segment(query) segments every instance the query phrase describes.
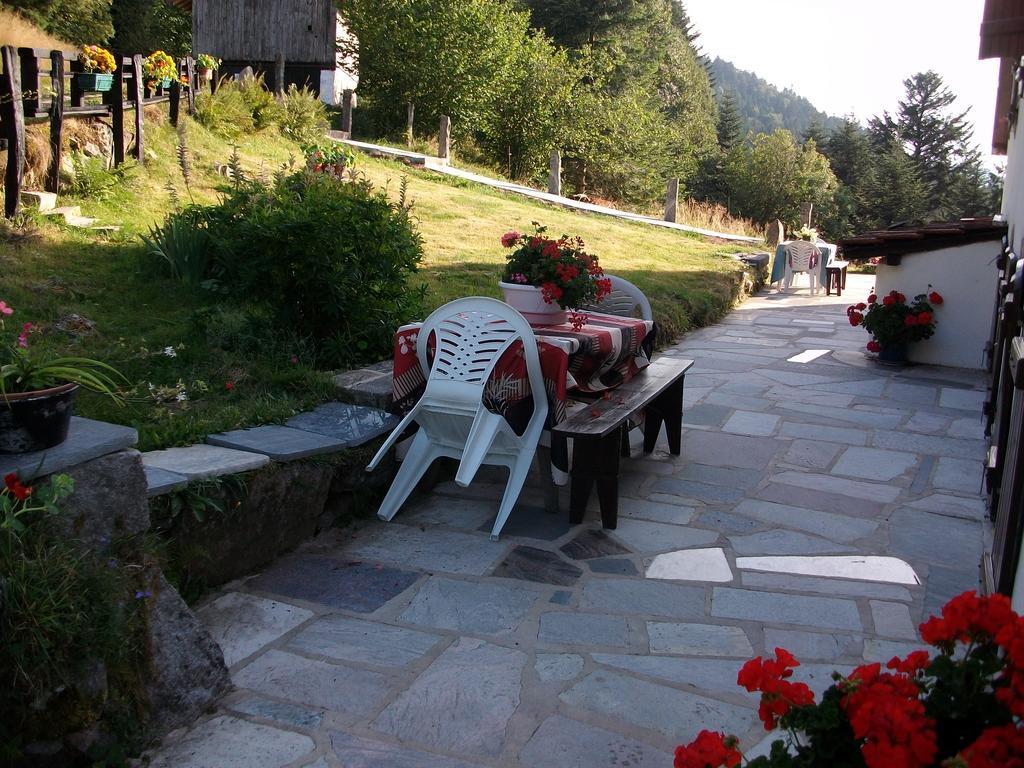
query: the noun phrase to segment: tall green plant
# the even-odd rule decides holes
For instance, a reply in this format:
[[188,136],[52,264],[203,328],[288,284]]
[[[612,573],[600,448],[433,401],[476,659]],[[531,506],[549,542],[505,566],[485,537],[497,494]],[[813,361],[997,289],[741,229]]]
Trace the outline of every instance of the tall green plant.
[[209,235],[205,224],[203,211],[199,207],[191,206],[179,211],[175,211],[168,215],[163,224],[150,228],[149,235],[140,235],[150,256],[156,259],[172,277],[192,287],[198,287],[210,276],[211,250]]

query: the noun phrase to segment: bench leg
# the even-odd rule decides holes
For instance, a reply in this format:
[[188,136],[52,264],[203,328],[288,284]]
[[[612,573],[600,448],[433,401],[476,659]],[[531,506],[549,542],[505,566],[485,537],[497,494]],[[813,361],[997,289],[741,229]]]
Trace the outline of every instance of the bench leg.
[[598,440],[574,440],[574,449],[570,503],[570,523],[575,525],[583,521],[592,486],[596,484],[603,528],[615,529],[617,525],[618,499],[618,484],[621,431],[623,427]]
[[684,379],[680,379],[662,392],[646,411],[644,430],[644,453],[652,453],[660,431],[661,426],[664,422],[671,455],[680,455],[681,451],[682,418],[683,402]]
[[833,272],[827,269],[826,276],[826,296],[830,296],[833,282]]
[[841,273],[842,290],[846,290],[847,272],[847,267],[843,267]]

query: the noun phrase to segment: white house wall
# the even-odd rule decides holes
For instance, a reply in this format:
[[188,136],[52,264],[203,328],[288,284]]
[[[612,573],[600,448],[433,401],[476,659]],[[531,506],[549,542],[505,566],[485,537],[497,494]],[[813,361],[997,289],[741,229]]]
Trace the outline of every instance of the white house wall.
[[927,293],[929,284],[945,298],[945,304],[936,307],[936,331],[931,339],[910,345],[909,357],[914,362],[982,370],[984,348],[989,339],[992,318],[991,313],[997,285],[997,273],[994,261],[999,249],[998,241],[989,241],[934,251],[905,255],[898,266],[878,265],[876,277],[876,289],[880,298],[894,289],[906,295],[909,303],[919,293]]

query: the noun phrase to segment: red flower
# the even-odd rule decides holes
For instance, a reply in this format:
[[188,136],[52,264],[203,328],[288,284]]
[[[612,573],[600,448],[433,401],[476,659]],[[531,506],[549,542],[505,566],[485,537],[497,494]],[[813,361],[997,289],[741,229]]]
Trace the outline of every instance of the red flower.
[[896,301],[895,297],[891,295],[886,295],[888,296],[883,297],[883,306],[889,306],[893,305]]
[[726,736],[703,729],[694,741],[684,746],[677,746],[675,753],[674,768],[733,768],[739,764],[742,758],[741,754],[736,748],[738,741],[734,736]]
[[969,768],[1024,768],[1024,729],[1011,724],[998,727],[991,727],[985,730],[974,743],[961,752],[960,756],[965,759]]
[[933,317],[931,313],[926,311],[922,311],[917,316],[917,323],[921,325],[926,325],[931,323]]
[[737,683],[749,691],[762,693],[759,709],[759,716],[766,730],[771,731],[778,725],[779,720],[783,717],[794,707],[800,707],[812,704],[814,700],[813,694],[805,683],[790,683],[786,679],[792,675],[792,669],[799,666],[799,662],[786,649],[776,648],[776,658],[764,660],[760,656],[748,661],[741,669],[737,678]]
[[910,653],[904,660],[894,656],[887,664],[887,668],[912,676],[919,672],[927,669],[930,664],[930,656],[927,650],[920,650]]
[[859,302],[861,303],[856,304],[856,309],[861,310],[867,309],[867,305],[863,302]]
[[855,327],[861,324],[864,318],[863,314],[857,312],[853,312],[849,314],[848,319],[851,325]]
[[875,304],[877,300],[877,296],[874,292],[867,297],[867,303],[870,304]]
[[231,391],[235,388],[235,382],[231,380],[227,380],[224,385],[226,390],[230,392]]
[[561,256],[561,251],[557,243],[553,241],[548,241],[546,245],[543,247],[542,254],[547,257],[557,261]]
[[877,353],[881,350],[881,346],[879,342],[872,340],[867,343],[866,348],[869,352]]
[[546,303],[557,303],[563,294],[563,289],[552,282],[546,282],[542,284],[541,289],[542,297]]
[[937,292],[933,291],[928,294],[928,298],[929,302],[936,305],[940,305],[944,303],[944,298]]
[[501,237],[501,243],[503,247],[508,248],[512,247],[518,242],[521,237],[520,233],[514,230],[505,233]]
[[899,292],[894,292],[896,301],[901,304],[906,302],[906,296]]
[[7,490],[16,498],[20,501],[24,501],[30,496],[33,491],[32,487],[23,485],[15,472],[7,474],[4,478],[4,483]]
[[906,327],[914,326],[918,324],[918,320],[917,316],[913,315],[909,315],[905,317],[904,323]]

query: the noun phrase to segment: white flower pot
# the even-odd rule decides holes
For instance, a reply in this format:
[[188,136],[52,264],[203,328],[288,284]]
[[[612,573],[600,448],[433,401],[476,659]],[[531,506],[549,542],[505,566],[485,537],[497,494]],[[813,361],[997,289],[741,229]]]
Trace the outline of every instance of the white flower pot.
[[505,302],[517,310],[533,325],[553,325],[562,324],[567,321],[568,312],[560,308],[558,304],[545,302],[539,287],[514,283],[498,282],[503,291]]

